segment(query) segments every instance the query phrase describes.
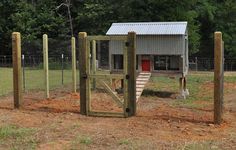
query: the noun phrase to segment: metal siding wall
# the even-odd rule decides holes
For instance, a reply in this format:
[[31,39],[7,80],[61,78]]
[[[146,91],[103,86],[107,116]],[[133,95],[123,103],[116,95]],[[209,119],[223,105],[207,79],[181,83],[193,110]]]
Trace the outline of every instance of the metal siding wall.
[[[185,46],[183,40],[184,36],[178,35],[162,35],[158,36],[137,36],[137,54],[148,54],[167,55],[184,55]],[[122,54],[123,46],[123,42],[121,41],[110,41],[109,47],[110,45],[110,50],[111,54]]]
[[164,35],[166,36],[138,36],[137,39],[137,54],[148,54],[167,55],[179,55],[183,54],[184,50],[184,47],[182,39],[183,39],[182,36],[168,36]]
[[124,46],[123,41],[110,41],[109,44],[109,48],[110,54],[123,54],[123,44]]

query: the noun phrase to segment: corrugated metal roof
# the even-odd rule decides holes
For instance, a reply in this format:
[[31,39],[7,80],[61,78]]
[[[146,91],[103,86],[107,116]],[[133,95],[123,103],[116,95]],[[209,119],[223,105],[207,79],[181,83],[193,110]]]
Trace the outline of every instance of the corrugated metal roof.
[[109,35],[125,35],[129,32],[132,31],[136,32],[137,35],[184,35],[186,31],[187,27],[187,22],[139,22],[135,23],[113,23],[109,29],[106,34]]

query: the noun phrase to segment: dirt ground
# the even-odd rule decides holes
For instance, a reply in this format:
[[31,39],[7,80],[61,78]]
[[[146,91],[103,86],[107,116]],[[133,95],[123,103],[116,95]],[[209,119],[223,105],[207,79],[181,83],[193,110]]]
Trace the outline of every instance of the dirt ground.
[[[13,125],[23,128],[32,128],[36,130],[33,135],[34,144],[34,148],[43,150],[52,149],[145,149],[230,149],[228,150],[236,149],[236,109],[235,93],[232,92],[225,96],[224,123],[221,125],[213,125],[213,106],[212,101],[209,101],[207,107],[199,109],[172,106],[171,103],[179,100],[172,97],[168,98],[146,97],[140,98],[137,108],[137,116],[128,118],[113,118],[91,117],[80,115],[79,111],[79,94],[72,94],[67,92],[57,91],[52,94],[51,99],[47,100],[38,100],[37,97],[43,96],[42,92],[33,92],[24,95],[24,99],[23,108],[16,110],[12,109],[12,96],[2,97],[0,103],[0,126]],[[93,107],[98,108],[103,108],[103,106],[112,106],[104,108],[114,110],[112,103],[104,100],[103,104],[97,101],[93,102]],[[11,149],[12,144],[10,142],[0,143],[0,149]],[[21,150],[21,145],[15,145]],[[26,144],[26,149],[32,149],[29,148]],[[229,85],[235,87],[236,85]]]

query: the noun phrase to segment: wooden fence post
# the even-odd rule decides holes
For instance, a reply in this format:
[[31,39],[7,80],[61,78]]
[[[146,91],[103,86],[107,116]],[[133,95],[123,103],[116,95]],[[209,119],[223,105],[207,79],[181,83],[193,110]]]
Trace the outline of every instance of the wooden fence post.
[[21,36],[19,32],[13,32],[12,35],[12,48],[13,66],[13,78],[14,102],[14,108],[20,108],[22,103],[23,98],[22,91],[22,77],[21,60]]
[[85,32],[80,32],[79,35],[79,59],[80,77],[80,113],[83,115],[88,115],[88,111],[89,87],[88,73],[89,67],[88,69],[89,60],[87,59],[89,56],[89,54],[87,44],[87,33]]
[[224,87],[224,54],[222,37],[222,33],[220,32],[215,32],[214,37],[215,41],[214,42],[214,123],[216,124],[220,124],[222,121],[223,101]]
[[75,94],[77,89],[76,78],[76,48],[75,37],[72,37],[71,41],[72,53],[72,83],[73,81],[72,85],[73,84],[72,90]]
[[129,109],[128,116],[134,116],[136,113],[136,33],[134,32],[129,32],[128,35],[128,46],[127,61],[128,59],[127,65],[129,78],[128,81],[128,107]]
[[44,67],[44,71],[45,87],[45,96],[48,100],[49,96],[49,76],[48,61],[48,38],[47,34],[44,34],[43,37],[43,57]]
[[[92,71],[94,75],[96,72],[96,42],[94,39],[92,42]],[[96,79],[93,79],[93,89],[96,89]]]

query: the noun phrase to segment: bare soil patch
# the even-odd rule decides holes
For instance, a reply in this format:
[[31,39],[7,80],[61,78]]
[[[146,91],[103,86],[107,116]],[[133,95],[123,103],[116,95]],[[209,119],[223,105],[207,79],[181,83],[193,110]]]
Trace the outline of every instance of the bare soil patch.
[[[12,97],[2,97],[0,103],[0,126],[12,124],[21,127],[33,128],[38,131],[34,135],[37,141],[36,149],[141,149],[145,148],[152,149],[176,149],[191,146],[192,143],[199,143],[210,142],[206,145],[219,149],[234,149],[236,145],[236,137],[235,133],[236,129],[236,115],[235,108],[236,105],[234,93],[228,93],[225,97],[225,111],[224,122],[221,126],[213,125],[213,116],[212,101],[199,101],[197,102],[206,104],[209,108],[197,109],[181,107],[175,107],[170,104],[174,101],[178,101],[177,99],[169,97],[163,98],[152,96],[147,97],[143,96],[139,101],[137,109],[137,116],[128,118],[107,118],[82,116],[79,112],[80,100],[79,93],[75,94],[67,92],[61,93],[55,90],[51,99],[35,99],[31,97],[41,97],[43,92],[36,92],[26,93],[23,107],[19,110],[12,110]],[[95,99],[92,104],[95,109],[103,109],[107,111],[117,111],[121,109],[108,99],[98,100]],[[11,145],[4,144],[4,149],[10,149]],[[226,84],[226,87],[233,88],[236,85]],[[212,88],[212,84],[209,84],[205,90]]]

